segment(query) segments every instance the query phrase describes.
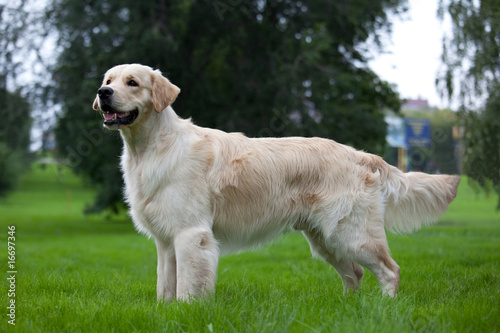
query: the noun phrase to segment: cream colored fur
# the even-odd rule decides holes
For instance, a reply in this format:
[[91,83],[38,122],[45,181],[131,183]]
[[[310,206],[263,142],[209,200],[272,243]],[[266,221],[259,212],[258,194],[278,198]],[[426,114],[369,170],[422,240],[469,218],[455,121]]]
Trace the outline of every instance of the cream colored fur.
[[[380,282],[384,293],[395,297],[399,281],[399,267],[390,256],[384,228],[400,232],[409,232],[437,219],[446,209],[455,196],[459,178],[455,176],[433,176],[421,173],[403,173],[384,162],[381,158],[326,139],[316,138],[250,138],[238,133],[230,133],[196,126],[191,121],[179,118],[170,106],[180,91],[157,71],[145,66],[133,64],[114,67],[106,73],[103,84],[113,89],[113,108],[124,111],[138,109],[139,115],[133,124],[119,127],[124,143],[121,165],[126,186],[125,192],[135,226],[141,232],[155,239],[158,252],[158,275],[157,294],[160,299],[188,299],[214,290],[219,253],[233,251],[259,244],[289,230],[302,231],[310,244],[312,252],[333,265],[340,275],[346,291],[358,289],[363,273],[363,266],[371,270]],[[100,109],[100,100],[98,96],[94,103],[94,109]],[[132,78],[139,86],[126,85]]]

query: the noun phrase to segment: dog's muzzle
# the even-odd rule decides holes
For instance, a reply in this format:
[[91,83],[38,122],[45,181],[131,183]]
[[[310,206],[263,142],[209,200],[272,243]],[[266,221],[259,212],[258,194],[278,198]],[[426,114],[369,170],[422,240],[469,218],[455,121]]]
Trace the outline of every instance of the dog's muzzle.
[[113,103],[113,98],[114,90],[110,87],[105,86],[98,89],[97,93],[100,101],[100,109],[102,110],[104,118],[104,126],[112,128],[118,128],[123,126],[127,126],[131,124],[135,121],[138,116],[138,109],[126,112],[119,111],[114,109],[112,105]]

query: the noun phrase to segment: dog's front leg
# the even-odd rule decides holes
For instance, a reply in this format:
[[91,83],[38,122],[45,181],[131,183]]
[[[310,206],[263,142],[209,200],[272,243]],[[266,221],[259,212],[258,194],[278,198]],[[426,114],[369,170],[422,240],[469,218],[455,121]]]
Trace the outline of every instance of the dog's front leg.
[[183,300],[188,301],[193,296],[202,296],[212,291],[215,287],[216,275],[219,254],[218,245],[210,229],[200,228],[188,228],[177,235],[174,241],[176,261],[177,261],[177,298]]
[[157,298],[160,300],[171,300],[175,298],[176,288],[176,262],[175,253],[173,245],[166,242],[160,239],[155,238],[158,256],[158,262],[157,271],[158,275],[157,286]]

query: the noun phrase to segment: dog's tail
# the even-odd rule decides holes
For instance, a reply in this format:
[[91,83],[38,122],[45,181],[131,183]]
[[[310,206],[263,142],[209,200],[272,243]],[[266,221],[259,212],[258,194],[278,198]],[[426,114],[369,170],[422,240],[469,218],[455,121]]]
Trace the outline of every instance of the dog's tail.
[[404,173],[394,167],[389,165],[383,161],[380,161],[379,166],[382,193],[385,199],[385,226],[387,230],[397,233],[408,233],[418,229],[423,226],[434,222],[447,210],[448,206],[456,196],[460,177],[448,175],[431,175],[419,172],[414,172]]

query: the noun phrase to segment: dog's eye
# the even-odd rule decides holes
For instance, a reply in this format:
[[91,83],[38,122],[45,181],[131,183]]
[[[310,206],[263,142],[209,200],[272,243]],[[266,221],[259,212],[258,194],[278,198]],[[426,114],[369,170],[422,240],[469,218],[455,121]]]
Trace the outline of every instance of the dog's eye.
[[106,83],[108,86],[111,82],[111,80],[107,80]]
[[138,87],[138,83],[137,82],[133,80],[129,80],[127,83],[127,85],[136,87],[137,85]]

